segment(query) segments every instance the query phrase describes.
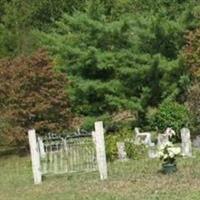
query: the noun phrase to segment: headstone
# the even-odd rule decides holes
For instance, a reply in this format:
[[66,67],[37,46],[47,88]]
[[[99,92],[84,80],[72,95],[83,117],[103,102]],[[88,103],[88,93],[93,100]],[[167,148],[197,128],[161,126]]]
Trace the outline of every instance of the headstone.
[[119,160],[122,161],[126,161],[127,159],[127,154],[125,148],[125,143],[123,142],[117,142],[118,156]]
[[194,142],[192,142],[194,147],[199,148],[200,148],[200,135],[196,136],[196,138],[192,141]]
[[157,139],[159,140],[157,140],[158,142],[157,141],[158,146],[164,145],[169,142],[169,136],[165,134],[159,134]]
[[151,158],[157,158],[158,157],[157,148],[153,142],[148,148],[148,157]]
[[181,143],[182,151],[182,155],[185,156],[192,156],[192,149],[190,135],[190,130],[187,128],[182,128],[181,131],[181,137],[182,145]]
[[168,127],[163,134],[158,134],[157,142],[158,141],[157,143],[159,147],[160,146],[164,145],[168,143],[170,138],[172,138],[173,135],[177,135],[176,134],[175,132],[172,128]]
[[148,146],[151,145],[152,141],[151,143],[151,133],[149,132],[139,132],[139,128],[136,127],[135,130],[135,135],[136,133],[135,138],[135,142],[133,143],[138,144],[144,144]]

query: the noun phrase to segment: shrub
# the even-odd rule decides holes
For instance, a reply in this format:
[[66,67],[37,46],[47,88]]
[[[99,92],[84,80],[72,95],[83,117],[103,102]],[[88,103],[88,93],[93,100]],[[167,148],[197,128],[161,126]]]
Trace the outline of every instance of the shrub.
[[106,151],[107,159],[111,161],[112,161],[118,158],[117,142],[119,142],[123,141],[127,139],[132,139],[132,131],[128,129],[124,129],[126,128],[120,130],[114,134],[107,135],[105,139],[106,143]]
[[191,117],[191,123],[193,131],[195,134],[199,134],[200,122],[200,84],[199,82],[190,87],[187,97],[187,103],[190,111]]
[[[158,129],[159,132],[164,132],[167,127],[170,127],[172,128],[177,132],[175,133],[179,133],[180,129],[185,126],[188,126],[190,121],[189,118],[189,114],[187,108],[183,105],[180,104],[176,102],[168,101],[164,101],[159,107],[158,111],[149,119],[151,126]],[[179,135],[177,134],[178,139],[179,137]]]
[[147,153],[147,147],[144,145],[143,144],[137,145],[131,142],[125,142],[125,147],[127,155],[127,157],[131,159],[138,160],[146,157]]
[[105,139],[106,147],[106,154],[107,160],[111,161],[115,161],[113,160],[117,159],[118,155],[117,148],[118,136],[116,135],[108,135],[108,137],[107,135]]
[[[199,134],[200,123],[200,66],[200,30],[198,27],[197,29],[189,32],[186,37],[187,41],[182,54],[185,62],[184,62],[187,72],[190,76],[191,82],[190,87],[188,91],[187,98],[187,104],[188,104],[191,115],[193,132],[196,134]],[[195,13],[197,14],[199,10],[199,6],[195,8]]]
[[114,134],[116,135],[107,135],[106,138],[106,154],[107,158],[109,161],[113,161],[118,158],[118,155],[117,142],[125,142],[125,148],[127,155],[128,158],[136,160],[140,159],[145,157],[145,153],[147,156],[147,153],[145,145],[136,145],[133,143],[134,139],[132,130],[126,129],[122,129],[118,132]]
[[106,115],[100,115],[102,116],[96,117],[92,116],[82,117],[83,121],[81,127],[83,129],[87,131],[90,131],[94,129],[94,123],[97,121],[102,121],[104,122],[104,126],[107,127],[107,124],[110,123],[111,119],[109,115],[105,114]]
[[0,106],[1,118],[6,126],[3,126],[3,134],[5,141],[11,144],[19,145],[25,142],[27,137],[26,136],[27,130],[34,127],[38,132],[42,133],[50,131],[61,131],[70,127],[69,126],[72,118],[67,94],[65,90],[68,83],[66,75],[56,72],[53,68],[52,62],[44,50],[39,50],[37,53],[30,57],[19,57],[13,60],[6,59],[0,61]]

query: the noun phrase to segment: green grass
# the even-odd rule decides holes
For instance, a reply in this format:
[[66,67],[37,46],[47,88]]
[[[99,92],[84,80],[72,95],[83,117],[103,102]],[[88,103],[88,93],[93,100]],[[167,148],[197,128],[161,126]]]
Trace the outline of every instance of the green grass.
[[159,160],[150,160],[148,159],[136,161],[120,162],[108,163],[109,175],[109,179],[106,181],[100,181],[98,172],[86,173],[78,173],[55,176],[47,176],[41,185],[33,185],[31,166],[31,163],[28,157],[6,156],[0,158],[0,200],[170,200],[200,200],[200,152],[196,151],[194,158],[180,158],[178,161],[178,171],[172,175],[164,175],[160,173],[159,174],[160,164]]

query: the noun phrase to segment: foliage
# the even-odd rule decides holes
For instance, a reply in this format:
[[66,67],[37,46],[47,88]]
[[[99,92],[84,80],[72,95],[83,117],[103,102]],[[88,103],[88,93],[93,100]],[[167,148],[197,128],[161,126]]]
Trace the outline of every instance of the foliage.
[[132,131],[125,128],[123,129],[122,129],[116,133],[114,134],[110,134],[106,135],[105,139],[106,147],[106,156],[108,160],[112,161],[118,158],[117,142],[123,142],[128,139],[132,139],[133,135],[132,137]]
[[129,158],[135,160],[143,159],[147,157],[147,147],[144,145],[143,144],[137,145],[132,142],[130,142],[126,141],[125,143],[125,147],[128,159]]
[[187,93],[187,104],[189,108],[191,114],[192,124],[193,131],[198,134],[199,134],[199,130],[200,114],[200,103],[199,105],[200,99],[200,49],[200,29],[196,29],[196,30],[189,32],[186,37],[187,41],[187,43],[184,48],[182,54],[183,57],[185,62],[185,68],[186,68],[191,80],[190,86]]
[[[5,48],[5,52],[4,54],[8,56],[15,56],[19,54],[30,52],[33,49],[34,43],[30,33],[31,27],[31,17],[32,15],[35,11],[32,1],[28,0],[27,1],[19,0],[12,0],[10,1],[4,1],[2,5],[4,14],[1,19],[1,23],[0,26],[2,26],[4,30],[4,32],[2,32],[2,36],[6,38],[5,42],[0,42],[0,49],[4,50]],[[7,35],[5,35],[5,37],[3,33],[7,33]],[[1,54],[0,57],[2,57]]]
[[105,137],[106,153],[106,157],[108,161],[113,161],[117,159],[118,157],[118,152],[117,148],[118,136],[116,135],[109,135]]
[[187,109],[185,106],[172,101],[164,101],[159,107],[157,112],[149,119],[150,123],[154,128],[157,127],[159,131],[163,132],[167,127],[170,127],[175,130],[176,133],[179,138],[178,132],[179,133],[181,128],[189,125],[190,120],[189,119],[189,114]]
[[68,97],[65,90],[68,83],[64,75],[53,70],[52,62],[44,51],[40,50],[31,57],[20,57],[13,60],[1,60],[0,65],[0,106],[1,118],[10,125],[3,129],[4,137],[10,143],[18,144],[25,141],[28,128],[35,128],[40,133],[52,130],[57,131],[68,128],[70,124],[71,116],[69,108]]
[[188,33],[186,37],[187,43],[184,48],[183,51],[183,55],[186,67],[192,77],[193,80],[200,80],[200,66],[199,68],[200,62],[200,42],[200,29],[196,29],[195,31],[192,31]]
[[[132,55],[130,47],[131,43],[130,39],[126,36],[130,30],[129,27],[125,21],[117,21],[110,23],[94,19],[88,15],[81,13],[77,13],[73,16],[65,15],[60,22],[57,23],[56,32],[58,33],[43,35],[43,42],[48,43],[48,49],[55,55],[60,55],[61,63],[60,71],[67,71],[67,72],[72,83],[71,91],[70,95],[73,107],[75,112],[82,115],[97,116],[107,113],[112,113],[120,110],[121,109],[140,109],[139,98],[129,96],[130,90],[125,90],[124,72],[120,68],[129,64]],[[128,67],[126,73],[130,73]],[[62,55],[60,54],[62,50]]]
[[194,133],[199,134],[200,122],[200,84],[199,82],[191,86],[188,92],[187,100],[187,104],[190,111],[191,120],[192,124],[192,128]]
[[[54,57],[57,64],[57,68],[63,72],[67,73],[71,82],[70,95],[73,111],[79,115],[89,117],[98,117],[105,114],[111,116],[124,110],[136,113],[141,124],[145,124],[146,111],[149,106],[157,107],[161,102],[167,98],[171,98],[175,101],[180,100],[188,83],[182,63],[179,61],[178,54],[184,43],[183,35],[185,30],[186,25],[182,18],[185,8],[180,6],[182,14],[179,16],[168,18],[164,16],[149,12],[150,17],[139,15],[137,11],[133,17],[133,13],[118,13],[120,17],[116,16],[114,3],[122,4],[119,6],[125,6],[122,1],[111,1],[107,2],[101,1],[94,2],[90,0],[85,12],[75,12],[71,15],[65,14],[48,33],[42,32],[35,32],[36,36],[40,39],[41,45],[44,45]],[[140,2],[131,3],[135,6]],[[162,3],[158,5],[165,6]]]
[[[46,31],[54,22],[56,20],[60,18],[64,12],[72,13],[77,9],[81,9],[84,4],[85,4],[85,0],[34,0],[35,1],[29,0],[0,0],[0,6],[1,4],[0,13],[0,26],[4,27],[4,31],[3,33],[0,27],[0,53],[3,51],[3,54],[0,54],[0,59],[3,55],[10,56],[15,56],[20,54],[24,54],[31,53],[37,48],[37,42],[32,34],[32,30],[37,29],[41,29]],[[4,36],[4,32],[6,32],[5,38],[5,42],[1,42],[1,35]]]
[[[56,69],[66,74],[71,84],[68,91],[73,113],[77,115],[83,122],[83,128],[91,129],[94,119],[105,119],[107,127],[115,130],[124,125],[131,127],[133,123],[143,127],[150,127],[148,112],[151,108],[156,109],[167,99],[182,104],[186,101],[188,87],[193,80],[199,79],[199,41],[200,11],[199,0],[147,0],[50,0],[0,0],[0,58],[8,57],[12,58],[18,55],[25,55],[33,53],[37,48],[45,47],[53,58]],[[124,112],[132,114],[126,123],[123,119],[116,121],[114,118]],[[189,32],[185,39],[184,35]]]
[[117,141],[118,142],[124,142],[125,144],[125,148],[127,155],[128,158],[136,160],[141,159],[146,157],[147,153],[147,147],[146,149],[145,145],[135,145],[133,141],[133,134],[131,130],[125,129],[121,129],[121,130],[113,135],[114,134],[111,134],[107,135],[105,140],[106,142],[106,154],[107,158],[109,161],[113,161],[117,159],[118,157]]
[[103,121],[104,123],[104,129],[105,127],[106,131],[109,131],[111,122],[111,119],[109,115],[105,114],[106,115],[102,115],[99,117],[92,116],[82,117],[82,123],[78,125],[82,127],[81,128],[85,130],[90,131],[94,129],[94,123],[97,121]]

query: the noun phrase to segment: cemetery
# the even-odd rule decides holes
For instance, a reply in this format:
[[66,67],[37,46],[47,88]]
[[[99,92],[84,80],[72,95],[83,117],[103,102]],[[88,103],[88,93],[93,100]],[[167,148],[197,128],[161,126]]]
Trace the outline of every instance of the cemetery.
[[[1,176],[0,176],[2,192],[0,194],[0,199],[12,199],[16,193],[15,199],[57,199],[112,199],[170,199],[190,199],[192,194],[192,199],[199,199],[198,189],[200,181],[200,174],[198,169],[200,166],[200,147],[197,146],[198,137],[191,141],[190,131],[187,127],[180,130],[181,142],[173,144],[171,140],[175,133],[173,129],[167,128],[163,134],[157,134],[157,142],[153,143],[151,139],[151,132],[137,132],[142,129],[136,127],[135,131],[131,131],[132,137],[131,139],[126,135],[124,139],[116,143],[117,155],[115,161],[110,161],[106,158],[107,152],[105,152],[107,146],[105,141],[104,134],[103,122],[95,122],[94,129],[91,134],[78,132],[72,136],[65,137],[65,135],[58,136],[54,134],[49,134],[44,137],[39,136],[34,129],[28,131],[28,135],[31,152],[29,156],[8,156],[4,155],[1,160],[0,168]],[[127,149],[127,144],[131,147],[135,145],[140,149],[145,148],[145,151],[138,158],[134,157],[138,155],[136,151],[133,157],[128,156],[130,149]],[[171,165],[167,170],[165,164]],[[8,185],[10,192],[6,193]],[[173,163],[175,167],[172,168]]]
[[200,7],[200,0],[0,0],[0,200],[200,200],[200,195]]

